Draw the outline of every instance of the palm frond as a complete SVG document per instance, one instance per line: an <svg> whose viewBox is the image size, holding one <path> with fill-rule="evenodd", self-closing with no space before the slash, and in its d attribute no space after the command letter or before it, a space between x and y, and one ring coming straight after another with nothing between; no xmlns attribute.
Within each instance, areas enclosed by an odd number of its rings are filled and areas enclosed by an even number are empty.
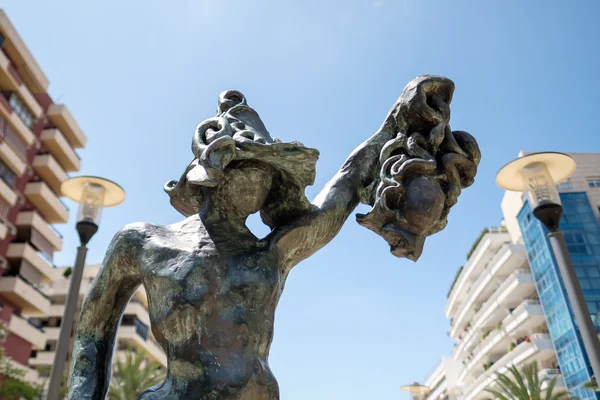
<svg viewBox="0 0 600 400"><path fill-rule="evenodd" d="M149 359L142 353L131 351L126 351L124 360L118 359L115 365L114 373L111 381L108 400L127 400L136 399L140 393L151 386L158 384L163 379L160 371L161 365L157 362Z"/></svg>
<svg viewBox="0 0 600 400"><path fill-rule="evenodd" d="M502 400L567 400L572 399L567 391L555 391L558 378L540 380L538 367L536 363L525 365L521 371L514 365L509 366L507 373L497 373L495 381L493 385L484 390L494 396L495 399ZM541 387L547 383L545 390Z"/></svg>

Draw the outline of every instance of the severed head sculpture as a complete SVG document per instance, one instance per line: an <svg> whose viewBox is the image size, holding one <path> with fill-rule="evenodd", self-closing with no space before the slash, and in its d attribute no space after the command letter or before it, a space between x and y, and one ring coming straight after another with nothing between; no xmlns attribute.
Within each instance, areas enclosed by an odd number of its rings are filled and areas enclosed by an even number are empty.
<svg viewBox="0 0 600 400"><path fill-rule="evenodd" d="M455 205L462 189L473 183L481 156L476 140L466 132L450 130L450 104L455 85L443 76L423 75L410 82L381 125L369 139L356 148L312 202L307 199L303 190L314 182L318 152L297 142L285 143L273 138L241 92L229 90L219 96L217 115L201 123L194 132L192 143L193 159L180 178L164 185L171 203L186 219L167 226L144 223L129 224L117 233L110 244L99 273L83 305L73 353L69 399L104 399L109 389L111 363L119 321L133 293L142 285L147 295L151 334L166 352L167 371L165 381L144 391L137 399L279 400L279 387L267 361L273 334L275 310L290 270L331 241L360 202L372 206L370 213L356 216L359 223L386 239L393 255L416 261L421 255L426 237L445 228L450 208ZM258 238L245 226L248 215L258 212L271 231L265 238Z"/></svg>

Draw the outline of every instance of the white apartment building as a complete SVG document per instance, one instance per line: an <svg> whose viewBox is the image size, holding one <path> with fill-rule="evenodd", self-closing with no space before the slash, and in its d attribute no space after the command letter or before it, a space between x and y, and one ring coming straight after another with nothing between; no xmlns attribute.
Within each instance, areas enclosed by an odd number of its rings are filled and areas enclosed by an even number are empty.
<svg viewBox="0 0 600 400"><path fill-rule="evenodd" d="M501 227L485 229L470 250L466 264L460 268L449 292L445 313L451 324L448 334L456 342L450 357L443 357L426 377L423 384L431 389L426 400L476 400L490 397L484 390L494 382L496 373L504 373L510 365L520 366L533 362L538 364L540 379L559 376L559 386L565 388L553 344L528 262L521 232L516 218L525 201L522 193L506 192L502 202L504 220ZM600 165L600 154L571 154L577 163L577 170L569 180L558 186L559 192L586 192L598 221L600 217L600 188Z"/></svg>
<svg viewBox="0 0 600 400"><path fill-rule="evenodd" d="M453 395L457 398L468 400L487 398L485 390L494 380L495 372L506 372L507 366L538 362L541 375L557 374L555 355L547 329L543 312L538 300L533 278L528 266L524 248L521 244L513 243L506 227L485 229L474 244L467 261L460 271L450 292L445 310L446 315L451 322L449 334L456 342L451 359L453 363L440 363L427 378L426 385L434 389L427 399L440 399ZM447 380L448 373L453 374L453 380Z"/></svg>
<svg viewBox="0 0 600 400"><path fill-rule="evenodd" d="M157 361L166 368L167 364L166 355L154 338L150 329L150 322L147 299L144 289L140 287L133 296L126 308L118 331L114 361L119 357L123 357L126 350L142 350L151 358ZM67 295L70 283L70 279L63 276L67 268L56 268L57 276L52 282L41 289L49 299L51 304L46 313L34 317L30 321L43 328L43 344L40 350L33 350L28 364L33 368L49 373L49 369L40 367L51 367L53 362ZM91 286L93 281L98 273L100 265L91 265L85 267L79 294L79 310Z"/></svg>

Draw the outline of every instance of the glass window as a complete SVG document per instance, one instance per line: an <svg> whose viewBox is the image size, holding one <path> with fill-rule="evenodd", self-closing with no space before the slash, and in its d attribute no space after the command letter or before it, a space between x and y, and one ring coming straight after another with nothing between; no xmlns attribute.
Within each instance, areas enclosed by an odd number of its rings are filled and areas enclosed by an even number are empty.
<svg viewBox="0 0 600 400"><path fill-rule="evenodd" d="M0 178L9 185L9 186L14 187L16 178L16 176L4 163L0 162Z"/></svg>
<svg viewBox="0 0 600 400"><path fill-rule="evenodd" d="M587 178L588 186L591 188L600 188L600 177L589 177Z"/></svg>
<svg viewBox="0 0 600 400"><path fill-rule="evenodd" d="M136 331L137 334L141 336L144 340L146 340L148 336L148 327L136 318L134 320L134 324Z"/></svg>
<svg viewBox="0 0 600 400"><path fill-rule="evenodd" d="M35 120L35 118L29 109L15 92L11 92L8 96L8 102L11 107L27 127L31 128Z"/></svg>
<svg viewBox="0 0 600 400"><path fill-rule="evenodd" d="M557 187L558 190L565 190L572 189L572 185L570 179L568 179L558 184Z"/></svg>

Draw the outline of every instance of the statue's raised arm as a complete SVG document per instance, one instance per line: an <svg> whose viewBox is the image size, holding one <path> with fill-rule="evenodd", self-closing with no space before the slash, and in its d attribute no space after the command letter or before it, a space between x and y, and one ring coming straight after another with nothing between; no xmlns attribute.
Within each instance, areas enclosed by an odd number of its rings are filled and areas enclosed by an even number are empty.
<svg viewBox="0 0 600 400"><path fill-rule="evenodd" d="M289 222L274 232L277 244L284 256L284 265L290 268L325 245L338 233L348 216L360 202L375 206L369 214L356 216L359 223L384 237L389 244L394 255L416 261L422 253L425 237L439 231L445 227L449 210L456 203L461 190L473 183L480 157L480 153L476 141L466 132L452 132L449 125L451 101L454 89L452 81L438 76L424 75L415 79L408 84L377 132L350 155L339 171L323 189L313 202L313 207L309 212Z"/></svg>

